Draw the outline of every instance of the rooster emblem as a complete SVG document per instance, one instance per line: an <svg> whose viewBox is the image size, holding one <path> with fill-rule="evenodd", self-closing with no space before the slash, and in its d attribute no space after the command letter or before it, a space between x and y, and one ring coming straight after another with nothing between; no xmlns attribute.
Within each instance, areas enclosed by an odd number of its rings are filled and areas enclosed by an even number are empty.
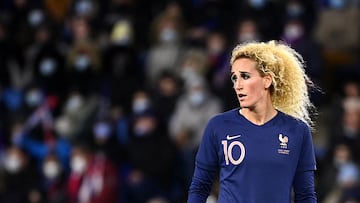
<svg viewBox="0 0 360 203"><path fill-rule="evenodd" d="M289 140L287 136L283 136L282 134L279 134L279 139L281 148L287 148L287 144Z"/></svg>

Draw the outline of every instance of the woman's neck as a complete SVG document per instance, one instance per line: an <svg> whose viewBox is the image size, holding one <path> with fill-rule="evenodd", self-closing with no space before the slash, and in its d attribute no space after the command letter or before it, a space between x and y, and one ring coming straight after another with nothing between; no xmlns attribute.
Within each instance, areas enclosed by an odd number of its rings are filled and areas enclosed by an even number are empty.
<svg viewBox="0 0 360 203"><path fill-rule="evenodd" d="M277 112L273 106L272 104L262 108L241 108L239 111L241 115L242 115L251 122L257 125L262 125L264 124L276 116Z"/></svg>

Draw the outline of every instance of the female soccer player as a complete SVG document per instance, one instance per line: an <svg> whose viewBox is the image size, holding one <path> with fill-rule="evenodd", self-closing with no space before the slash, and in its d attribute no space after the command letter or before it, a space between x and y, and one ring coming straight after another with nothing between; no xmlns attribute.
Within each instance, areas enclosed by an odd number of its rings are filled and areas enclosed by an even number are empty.
<svg viewBox="0 0 360 203"><path fill-rule="evenodd" d="M290 203L293 198L296 203L317 203L314 185L314 172L316 166L311 134L313 123L310 117L310 110L314 107L309 98L308 89L312 83L305 73L303 59L295 50L283 43L274 41L267 42L254 42L237 45L232 52L231 62L231 81L241 107L214 116L207 124L196 158L196 166L188 197L188 203L204 203L211 191L213 182L218 173L220 184L218 199L218 203Z"/></svg>

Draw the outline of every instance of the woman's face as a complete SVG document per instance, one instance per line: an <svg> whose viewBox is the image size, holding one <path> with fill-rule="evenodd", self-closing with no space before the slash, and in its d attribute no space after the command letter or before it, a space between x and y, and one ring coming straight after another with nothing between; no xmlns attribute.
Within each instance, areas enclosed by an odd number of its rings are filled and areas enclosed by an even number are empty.
<svg viewBox="0 0 360 203"><path fill-rule="evenodd" d="M265 104L267 99L268 89L271 84L271 76L261 76L257 68L257 63L251 59L245 58L239 58L233 63L231 71L231 79L233 83L233 87L237 96L241 108L254 108L260 104Z"/></svg>

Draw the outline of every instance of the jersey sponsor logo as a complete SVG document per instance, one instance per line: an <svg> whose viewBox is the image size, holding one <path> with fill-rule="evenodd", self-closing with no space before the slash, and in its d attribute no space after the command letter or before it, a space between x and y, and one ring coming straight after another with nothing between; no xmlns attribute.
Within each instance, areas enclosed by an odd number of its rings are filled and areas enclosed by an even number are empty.
<svg viewBox="0 0 360 203"><path fill-rule="evenodd" d="M230 163L234 165L238 165L241 164L245 157L245 147L239 140L233 140L242 136L240 135L227 135L226 138L226 140L222 140L221 144L222 143L225 161L226 165L229 165ZM233 152L233 151L235 147L239 148L240 152L240 156L238 157L234 157Z"/></svg>
<svg viewBox="0 0 360 203"><path fill-rule="evenodd" d="M281 154L289 155L290 151L288 148L288 144L289 140L288 136L284 136L284 135L280 133L278 137L278 138L280 142L280 149L278 149L278 153Z"/></svg>
<svg viewBox="0 0 360 203"><path fill-rule="evenodd" d="M231 140L241 137L241 135L236 135L230 136L232 135L227 135L226 139L227 137L227 140Z"/></svg>

